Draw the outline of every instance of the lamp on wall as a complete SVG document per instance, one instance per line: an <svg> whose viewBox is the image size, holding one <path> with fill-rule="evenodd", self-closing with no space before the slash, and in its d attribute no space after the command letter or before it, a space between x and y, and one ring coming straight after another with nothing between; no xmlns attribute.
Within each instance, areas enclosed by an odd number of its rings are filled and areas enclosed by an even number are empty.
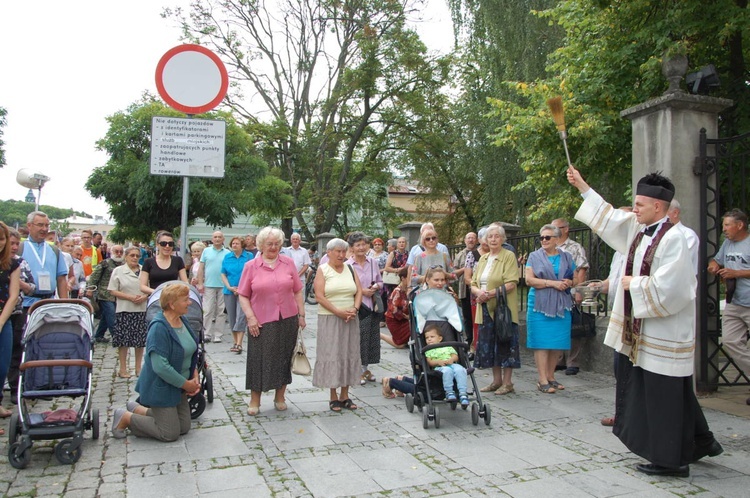
<svg viewBox="0 0 750 498"><path fill-rule="evenodd" d="M708 95L709 92L720 87L720 82L718 74L714 65L710 64L696 72L687 74L685 80L689 93L693 94Z"/></svg>

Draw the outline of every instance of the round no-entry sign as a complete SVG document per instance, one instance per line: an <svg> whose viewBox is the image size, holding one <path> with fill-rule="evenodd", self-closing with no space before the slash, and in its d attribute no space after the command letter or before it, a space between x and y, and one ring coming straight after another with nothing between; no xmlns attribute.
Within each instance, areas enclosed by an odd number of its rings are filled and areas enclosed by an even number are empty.
<svg viewBox="0 0 750 498"><path fill-rule="evenodd" d="M171 49L162 56L156 68L156 83L158 92L169 106L187 114L198 114L206 112L216 107L225 96L228 88L228 76L225 66L216 54L204 47L193 44L185 44Z"/></svg>

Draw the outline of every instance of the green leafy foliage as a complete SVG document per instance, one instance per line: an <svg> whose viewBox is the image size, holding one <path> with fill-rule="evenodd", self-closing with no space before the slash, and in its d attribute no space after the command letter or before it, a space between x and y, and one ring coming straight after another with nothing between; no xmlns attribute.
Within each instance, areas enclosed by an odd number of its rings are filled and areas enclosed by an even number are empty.
<svg viewBox="0 0 750 498"><path fill-rule="evenodd" d="M36 209L35 204L16 200L5 200L0 202L0 219L9 226L22 226L26 224L27 220L27 215ZM71 209L60 208L47 205L40 205L39 210L45 212L49 217L53 225L55 220L65 219L73 215L85 217L92 217L84 212L75 211Z"/></svg>
<svg viewBox="0 0 750 498"><path fill-rule="evenodd" d="M162 229L173 230L180 225L182 202L182 177L150 175L150 133L152 116L185 117L152 97L146 95L141 101L133 104L125 110L108 117L109 129L105 137L97 142L97 147L107 153L110 158L106 165L96 168L89 177L85 186L94 198L103 198L111 207L111 214L117 225L108 236L113 240L150 240L155 232ZM227 113L213 112L198 117L208 119L221 119L226 121L225 178L190 178L188 222L200 217L213 226L231 226L236 215L262 211L276 216L287 210L290 204L287 183L266 179L267 166L257 152L251 136Z"/></svg>
<svg viewBox="0 0 750 498"><path fill-rule="evenodd" d="M589 182L615 204L628 202L631 168L631 139L630 122L619 116L620 111L660 95L668 86L661 74L661 60L665 53L688 54L692 72L709 63L715 64L722 77L722 88L717 95L733 99L737 105L721 117L722 134L732 134L748 129L749 92L746 63L749 19L746 0L659 2L647 0L564 0L537 15L564 30L566 42L549 57L548 76L531 79L507 80L503 84L509 95L499 95L491 101L495 109L493 117L502 123L495 135L496 145L516 151L526 179L513 188L534 191L536 199L530 209L530 219L539 222L572 212L580 200L564 182L565 157L559 137L546 107L546 99L556 95L563 97L572 160Z"/></svg>
<svg viewBox="0 0 750 498"><path fill-rule="evenodd" d="M219 54L229 69L235 84L228 100L234 111L261 140L263 155L271 166L270 172L291 186L292 206L283 216L282 228L289 234L294 219L309 240L319 233L349 228L347 219L361 207L360 196L383 191L390 182L391 159L403 144L400 139L421 125L420 118L430 98L437 94L449 75L444 61L427 55L426 48L415 33L406 27L406 20L414 1L370 0L343 0L312 2L293 0L281 2L222 0L205 0L191 4L191 12L167 11L164 15L178 17L188 40L206 45ZM363 226L376 221L365 213L357 213L357 222ZM252 103L245 98L244 92L252 93Z"/></svg>

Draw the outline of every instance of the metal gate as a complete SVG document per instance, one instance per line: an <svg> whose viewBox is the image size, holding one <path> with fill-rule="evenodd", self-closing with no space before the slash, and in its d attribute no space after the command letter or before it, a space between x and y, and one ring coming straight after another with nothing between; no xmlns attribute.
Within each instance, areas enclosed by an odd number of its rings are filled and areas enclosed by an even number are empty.
<svg viewBox="0 0 750 498"><path fill-rule="evenodd" d="M712 391L721 386L750 384L750 378L741 371L721 346L721 315L720 304L724 294L723 283L716 277L707 272L707 264L716 254L721 246L722 214L732 208L738 208L748 213L748 183L750 179L750 133L724 139L707 139L706 129L700 131L700 156L696 163L694 173L700 177L700 240L697 308L699 337L697 345L700 360L696 387L701 391Z"/></svg>

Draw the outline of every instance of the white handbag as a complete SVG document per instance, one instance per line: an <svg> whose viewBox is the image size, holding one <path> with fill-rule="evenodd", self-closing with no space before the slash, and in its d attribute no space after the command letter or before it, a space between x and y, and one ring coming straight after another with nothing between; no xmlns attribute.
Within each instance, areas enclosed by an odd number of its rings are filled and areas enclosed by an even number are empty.
<svg viewBox="0 0 750 498"><path fill-rule="evenodd" d="M388 272L384 272L382 278L384 283L390 285L399 285L401 280L398 274L399 273Z"/></svg>
<svg viewBox="0 0 750 498"><path fill-rule="evenodd" d="M294 350L292 358L291 368L292 374L307 376L312 373L312 368L306 353L306 349L302 337L302 330L301 327L298 331L298 335L297 344Z"/></svg>

